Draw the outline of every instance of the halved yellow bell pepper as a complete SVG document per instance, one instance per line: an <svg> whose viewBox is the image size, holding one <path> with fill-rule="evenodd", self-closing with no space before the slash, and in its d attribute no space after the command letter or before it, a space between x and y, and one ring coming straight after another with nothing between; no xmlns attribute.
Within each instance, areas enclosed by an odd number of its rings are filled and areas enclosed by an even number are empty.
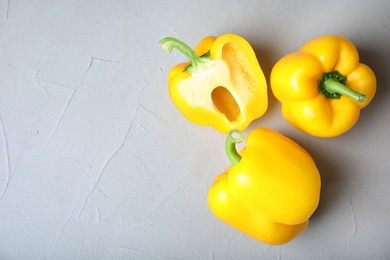
<svg viewBox="0 0 390 260"><path fill-rule="evenodd" d="M359 63L359 55L354 45L344 37L332 35L326 35L312 40L303 45L298 51L287 55L278 61L272 69L270 81L273 94L282 104L282 114L290 124L304 132L319 137L332 137L337 136L347 131L355 124L358 119L361 109L368 105L376 91L376 79L372 70L366 65Z"/></svg>
<svg viewBox="0 0 390 260"><path fill-rule="evenodd" d="M290 139L274 131L264 128L253 130L248 136L246 146L239 154L236 150L235 144L244 140L242 132L235 130L229 132L226 142L227 153L233 165L227 171L216 178L208 193L208 203L211 210L216 217L253 238L268 244L277 245L287 243L306 229L310 217L316 209L319 202L321 182L319 172L311 156L300 146Z"/></svg>
<svg viewBox="0 0 390 260"><path fill-rule="evenodd" d="M174 47L188 57L190 62L180 64L172 68L168 76L170 96L177 107L188 120L200 125L210 126L225 134L232 129L244 130L254 119L258 118L264 114L268 106L267 85L265 78L252 48L248 42L240 36L232 34L226 34L217 38L210 36L203 39L194 50L184 43L172 37L161 39L160 44L170 53Z"/></svg>

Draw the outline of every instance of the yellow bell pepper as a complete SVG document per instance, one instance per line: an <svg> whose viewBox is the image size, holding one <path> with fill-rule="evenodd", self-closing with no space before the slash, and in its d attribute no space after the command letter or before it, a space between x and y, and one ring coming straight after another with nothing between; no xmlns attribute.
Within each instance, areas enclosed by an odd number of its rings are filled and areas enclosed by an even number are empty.
<svg viewBox="0 0 390 260"><path fill-rule="evenodd" d="M358 119L361 109L368 105L376 91L376 79L373 71L366 65L359 63L359 55L354 45L348 40L340 36L328 35L313 39L305 44L296 52L287 55L278 61L272 69L270 81L273 94L282 104L282 114L290 124L304 132L319 137L332 137L337 136L347 131L355 124Z"/></svg>
<svg viewBox="0 0 390 260"><path fill-rule="evenodd" d="M274 131L264 128L252 130L247 139L247 145L239 154L236 150L235 145L244 139L242 132L235 130L229 132L226 142L227 153L233 165L224 173L217 177L211 187L208 194L208 203L212 212L216 217L246 234L262 242L273 245L285 244L303 232L306 228L310 217L317 207L319 202L321 181L318 170L312 158L305 150L292 140Z"/></svg>
<svg viewBox="0 0 390 260"><path fill-rule="evenodd" d="M177 107L188 120L200 125L210 126L225 134L232 129L244 130L254 119L258 118L264 114L268 106L267 85L265 78L252 48L246 40L239 36L232 34L226 34L217 38L210 36L203 39L194 50L184 43L172 37L161 39L160 44L170 53L174 47L188 58L190 62L180 64L172 68L168 76L170 96Z"/></svg>

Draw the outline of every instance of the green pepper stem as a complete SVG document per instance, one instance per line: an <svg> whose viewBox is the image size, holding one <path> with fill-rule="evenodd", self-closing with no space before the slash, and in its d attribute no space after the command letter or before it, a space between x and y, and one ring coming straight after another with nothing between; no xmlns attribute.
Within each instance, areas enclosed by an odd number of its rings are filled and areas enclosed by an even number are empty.
<svg viewBox="0 0 390 260"><path fill-rule="evenodd" d="M191 72L197 70L198 66L199 65L204 62L201 57L199 57L193 49L189 46L183 42L175 38L171 37L167 37L165 38L164 38L159 42L162 47L168 52L170 53L171 52L173 48L175 48L187 57L191 62Z"/></svg>
<svg viewBox="0 0 390 260"><path fill-rule="evenodd" d="M332 94L333 93L338 93L346 96L360 103L364 102L366 100L367 96L363 94L357 92L349 88L345 85L335 78L329 78L324 81L324 86L326 90L327 91Z"/></svg>
<svg viewBox="0 0 390 260"><path fill-rule="evenodd" d="M241 158L242 158L240 154L238 153L236 149L236 145L237 143L241 143L244 139L244 137L243 133L239 130L234 129L229 132L227 136L225 146L227 155L232 164L234 165L240 162Z"/></svg>

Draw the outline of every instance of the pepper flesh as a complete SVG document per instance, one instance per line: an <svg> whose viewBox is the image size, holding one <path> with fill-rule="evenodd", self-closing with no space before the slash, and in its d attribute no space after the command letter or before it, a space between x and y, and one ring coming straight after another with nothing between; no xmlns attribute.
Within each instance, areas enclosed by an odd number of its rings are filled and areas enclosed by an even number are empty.
<svg viewBox="0 0 390 260"><path fill-rule="evenodd" d="M321 181L318 170L311 156L300 146L290 139L270 129L262 128L253 130L247 137L247 146L237 156L230 156L232 163L238 162L216 178L208 193L208 203L211 210L216 217L253 238L268 244L277 245L287 243L306 229L310 217L317 207L319 202ZM232 131L227 135L231 136Z"/></svg>
<svg viewBox="0 0 390 260"><path fill-rule="evenodd" d="M267 89L267 84L253 49L247 41L238 35L230 34L225 34L217 38L212 36L204 38L195 49L196 56L201 58L194 67L194 61L180 64L172 68L168 75L169 91L172 101L187 119L199 125L210 126L223 133L227 133L232 129L244 130L251 122L264 114L268 106ZM173 46L168 47L169 41L175 38L165 38L159 42L170 52Z"/></svg>
<svg viewBox="0 0 390 260"><path fill-rule="evenodd" d="M290 124L304 132L319 137L334 137L346 132L357 122L361 109L368 105L376 93L376 80L374 72L366 65L359 63L359 55L354 45L344 37L333 35L326 35L312 40L303 45L298 51L287 55L278 61L272 69L270 81L273 94L282 104L282 114ZM327 74L332 75L340 75L340 79L334 76L324 84L320 84L321 78ZM342 77L346 78L345 85L339 82Z"/></svg>

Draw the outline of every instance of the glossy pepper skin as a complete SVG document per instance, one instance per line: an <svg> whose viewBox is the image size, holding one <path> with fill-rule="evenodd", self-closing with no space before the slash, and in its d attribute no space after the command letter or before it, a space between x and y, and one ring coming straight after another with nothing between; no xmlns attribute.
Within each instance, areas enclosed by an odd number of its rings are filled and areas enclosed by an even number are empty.
<svg viewBox="0 0 390 260"><path fill-rule="evenodd" d="M262 242L273 245L280 245L288 242L300 234L306 229L310 218L319 203L321 182L318 170L312 158L305 150L292 140L274 131L264 128L254 129L248 136L246 147L238 154L233 145L242 141L243 137L241 132L233 130L228 134L226 145L227 152L233 165L227 171L216 178L208 193L208 203L211 210L216 217L246 234Z"/></svg>
<svg viewBox="0 0 390 260"><path fill-rule="evenodd" d="M270 81L273 94L282 104L282 113L288 122L298 129L311 135L319 137L334 137L346 132L357 122L361 109L368 105L376 93L376 79L372 70L366 65L359 63L359 55L354 45L344 37L333 35L326 35L312 40L303 45L298 51L287 55L278 61L272 69Z"/></svg>
<svg viewBox="0 0 390 260"><path fill-rule="evenodd" d="M226 134L232 129L244 130L254 119L258 118L264 114L268 106L267 85L265 78L254 52L249 43L240 36L232 34L225 34L217 38L210 36L203 39L197 46L194 51L187 45L177 39L169 37L163 39L159 42L169 53L174 47L186 55L190 62L180 64L172 68L168 76L169 92L173 102L187 119L199 125L210 126L221 132Z"/></svg>

